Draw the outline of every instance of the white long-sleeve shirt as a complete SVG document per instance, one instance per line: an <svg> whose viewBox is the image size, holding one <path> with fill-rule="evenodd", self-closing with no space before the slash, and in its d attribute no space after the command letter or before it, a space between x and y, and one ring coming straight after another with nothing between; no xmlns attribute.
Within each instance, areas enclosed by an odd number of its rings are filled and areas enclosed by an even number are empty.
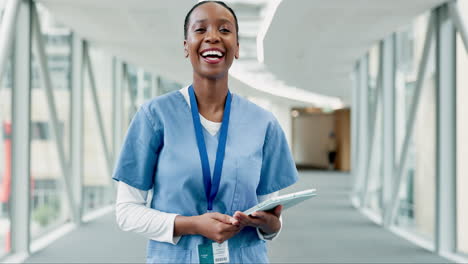
<svg viewBox="0 0 468 264"><path fill-rule="evenodd" d="M119 182L118 186L116 206L116 220L119 227L124 231L131 231L142 235L150 239L173 244L177 244L181 237L179 236L174 236L174 224L177 214L168 213L153 209L147 206L148 196L148 191L144 191L133 187L123 182ZM200 115L201 123L210 134L215 135L220 128L221 123L209 121ZM267 240L271 240L280 234L281 229L276 233L268 235L263 235L257 227L257 233L260 239ZM267 195L262 195L257 197L259 202L278 196L279 192L275 192ZM188 86L180 90L190 107L190 102L188 92ZM281 216L280 220L282 224Z"/></svg>

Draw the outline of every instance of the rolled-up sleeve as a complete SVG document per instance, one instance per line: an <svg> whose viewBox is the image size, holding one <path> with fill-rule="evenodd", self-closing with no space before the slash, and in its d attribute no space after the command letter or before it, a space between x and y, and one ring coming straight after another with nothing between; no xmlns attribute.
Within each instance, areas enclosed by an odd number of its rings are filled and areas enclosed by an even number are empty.
<svg viewBox="0 0 468 264"><path fill-rule="evenodd" d="M283 131L277 120L273 118L267 129L263 150L263 156L260 180L257 190L257 195L266 195L278 191L295 183L298 179L298 175L296 167L285 136Z"/></svg>
<svg viewBox="0 0 468 264"><path fill-rule="evenodd" d="M163 129L156 117L151 116L146 105L143 105L135 115L131 122L128 130L118 159L113 174L113 179L117 181L121 181L131 186L141 190L147 190L151 189L154 183L154 174L158 155L163 144Z"/></svg>

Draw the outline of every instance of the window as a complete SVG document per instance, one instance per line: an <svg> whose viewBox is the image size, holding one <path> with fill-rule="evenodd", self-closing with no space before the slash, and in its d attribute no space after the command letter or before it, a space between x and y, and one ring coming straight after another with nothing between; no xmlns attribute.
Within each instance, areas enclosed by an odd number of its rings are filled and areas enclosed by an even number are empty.
<svg viewBox="0 0 468 264"><path fill-rule="evenodd" d="M436 128L435 123L436 118L435 109L435 74L434 48L428 60L428 73L423 82L418 107L416 111L413 134L408 143L407 168L403 173L403 187L398 197L400 206L397 215L397 226L406 229L424 239L432 241L434 237L435 201L435 157ZM407 28L397 33L396 101L396 161L399 162L408 130L407 123L411 114L411 110L416 89L417 73L421 63L427 25L429 16L425 14L420 16Z"/></svg>
<svg viewBox="0 0 468 264"><path fill-rule="evenodd" d="M112 190L111 172L107 166L106 154L103 146L98 124L98 119L96 113L88 75L86 70L84 88L84 154L83 197L84 201L83 208L85 214L108 205L115 199ZM105 138L109 147L111 146L112 133L112 84L112 58L99 50L91 48L89 53L93 69L95 73L96 90L104 128Z"/></svg>
<svg viewBox="0 0 468 264"><path fill-rule="evenodd" d="M370 154L368 174L368 197L366 206L381 216L382 210L382 152L382 92L382 88L377 86L379 86L378 79L380 59L380 53L379 44L376 44L370 49L369 56L368 81L369 85L369 115L370 137L373 133L373 137L370 140Z"/></svg>
<svg viewBox="0 0 468 264"><path fill-rule="evenodd" d="M31 140L44 140L42 141L54 140L51 135L52 131L51 130L52 128L48 122L44 121L33 121L31 125ZM59 127L59 137L63 139L63 132L64 126L63 122L60 122Z"/></svg>
<svg viewBox="0 0 468 264"><path fill-rule="evenodd" d="M11 96L12 88L12 81L11 59L10 59L3 75L3 79L0 82L0 257L8 253L11 248L10 217L9 213L10 209L11 181L11 138L12 132L11 128L12 118L11 112L12 104L12 94ZM2 7L0 4L0 11Z"/></svg>
<svg viewBox="0 0 468 264"><path fill-rule="evenodd" d="M33 53L31 82L34 89L31 90L31 180L32 191L31 198L31 236L33 240L70 220L70 212L67 201L64 183L57 142L52 136L52 125L48 106L49 102L42 83L38 66L37 55ZM69 33L59 30L53 22L53 18L44 7L38 4L38 11L42 29L47 61L59 123L59 137L63 143L66 161L69 157L70 127L70 84L69 80L71 48ZM49 40L55 38L65 40L58 43L53 43ZM55 63L59 56L62 63ZM44 30L46 26L51 30ZM47 19L48 23L44 23Z"/></svg>

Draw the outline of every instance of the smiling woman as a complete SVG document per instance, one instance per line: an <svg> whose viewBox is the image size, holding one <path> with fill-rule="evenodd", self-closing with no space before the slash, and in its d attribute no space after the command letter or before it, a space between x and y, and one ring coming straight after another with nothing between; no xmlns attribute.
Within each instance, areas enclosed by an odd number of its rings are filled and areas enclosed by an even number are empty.
<svg viewBox="0 0 468 264"><path fill-rule="evenodd" d="M242 212L262 201L277 195L278 191L289 186L297 181L297 172L284 133L274 116L260 107L230 92L228 85L229 70L234 60L239 57L238 24L235 12L222 1L205 1L197 4L188 12L184 25L184 55L190 60L193 70L193 84L182 89L154 99L144 104L132 120L112 178L119 181L116 208L117 221L122 230L136 232L150 239L147 248L147 263L213 263L242 262L263 263L268 262L265 240L273 239L281 229L281 205L268 212L257 212L248 217ZM153 191L150 209L145 206L149 189Z"/></svg>
<svg viewBox="0 0 468 264"><path fill-rule="evenodd" d="M184 27L184 36L185 34L184 47L185 57L189 57L194 71L194 80L206 77L209 79L218 79L222 78L227 81L228 70L231 66L234 58L239 58L238 25L237 19L234 12L228 7L224 3L214 2L207 4L207 2L200 2L190 10L185 20Z"/></svg>

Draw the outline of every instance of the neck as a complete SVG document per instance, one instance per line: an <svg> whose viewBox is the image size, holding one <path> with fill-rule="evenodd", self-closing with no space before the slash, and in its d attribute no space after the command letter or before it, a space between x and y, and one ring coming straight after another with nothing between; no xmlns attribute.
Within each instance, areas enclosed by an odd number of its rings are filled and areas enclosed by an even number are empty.
<svg viewBox="0 0 468 264"><path fill-rule="evenodd" d="M202 78L198 76L194 75L193 86L196 96L199 112L203 116L207 119L211 121L217 122L221 122L224 110L225 101L227 96L228 88L228 82L227 78L216 79L212 79Z"/></svg>

